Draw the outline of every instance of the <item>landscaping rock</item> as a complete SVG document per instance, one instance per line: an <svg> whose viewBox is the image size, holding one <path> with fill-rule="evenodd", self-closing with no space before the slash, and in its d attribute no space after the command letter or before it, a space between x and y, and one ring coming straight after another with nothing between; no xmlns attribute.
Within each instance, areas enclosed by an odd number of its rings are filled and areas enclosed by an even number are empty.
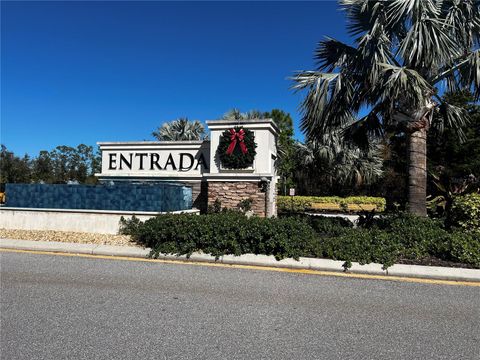
<svg viewBox="0 0 480 360"><path fill-rule="evenodd" d="M123 235L100 234L76 232L40 230L20 230L0 229L0 238L25 240L46 241L51 241L75 243L81 243L109 245L120 245L139 246L130 240L130 236Z"/></svg>

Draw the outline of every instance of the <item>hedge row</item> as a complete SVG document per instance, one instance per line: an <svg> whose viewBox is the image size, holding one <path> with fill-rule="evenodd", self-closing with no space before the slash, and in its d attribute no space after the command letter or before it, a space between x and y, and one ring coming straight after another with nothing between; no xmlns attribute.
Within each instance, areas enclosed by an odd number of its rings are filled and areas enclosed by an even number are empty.
<svg viewBox="0 0 480 360"><path fill-rule="evenodd" d="M287 257L297 259L301 256L314 255L311 247L315 242L315 232L305 219L285 218L271 218L247 217L240 212L228 211L226 212L202 215L172 214L162 215L142 222L135 218L128 220L122 219L122 234L131 235L136 242L152 249L151 257L157 257L161 253L168 253L190 256L193 252L202 251L218 258L227 254L239 255L248 253L274 255L277 260Z"/></svg>
<svg viewBox="0 0 480 360"><path fill-rule="evenodd" d="M163 215L141 222L137 219L123 220L122 232L131 236L137 242L152 249L151 257L158 257L160 253L167 253L188 256L194 252L199 251L213 255L217 258L228 254L239 255L247 253L273 255L278 259L286 258L313 257L327 258L344 261L347 269L354 261L363 264L373 262L382 263L386 268L399 261L408 260L420 262L431 258L440 260L465 264L475 267L480 267L480 232L465 233L461 230L446 231L440 221L403 214L382 217L365 223L365 227L353 228L353 224L347 220L340 218L310 217L291 217L267 219L255 217L247 218L243 214L234 212L195 216L191 215Z"/></svg>
<svg viewBox="0 0 480 360"><path fill-rule="evenodd" d="M378 217L366 223L365 227L355 229L344 227L335 229L335 232L330 229L326 232L318 231L323 237L316 252L317 256L332 259L345 261L345 268L349 267L353 261L363 264L374 262L383 264L385 269L397 262L407 260L415 262L437 262L436 260L466 264L475 267L480 267L480 232L465 233L462 229L455 229L448 231L440 220L418 217L404 213ZM329 222L324 220L316 220L322 223ZM319 225L313 227L319 230Z"/></svg>
<svg viewBox="0 0 480 360"><path fill-rule="evenodd" d="M343 198L334 196L326 197L302 196L296 196L292 197L288 196L278 196L277 201L277 207L279 212L302 212L314 209L321 209L323 206L315 206L315 204L325 204L327 207L323 207L323 209L328 209L329 204L331 206L331 210L356 211L362 211L362 204L368 211L373 209L379 212L384 211L386 204L385 198L361 196L353 197L349 197Z"/></svg>

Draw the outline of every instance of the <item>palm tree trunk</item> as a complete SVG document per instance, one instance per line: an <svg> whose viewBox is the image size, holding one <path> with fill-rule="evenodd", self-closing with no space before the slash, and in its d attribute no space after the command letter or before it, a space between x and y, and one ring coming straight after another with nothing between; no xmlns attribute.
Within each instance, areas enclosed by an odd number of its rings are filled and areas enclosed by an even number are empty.
<svg viewBox="0 0 480 360"><path fill-rule="evenodd" d="M409 156L409 169L408 204L408 208L409 212L420 216L427 216L426 201L427 167L427 128L422 128L410 133L408 148Z"/></svg>

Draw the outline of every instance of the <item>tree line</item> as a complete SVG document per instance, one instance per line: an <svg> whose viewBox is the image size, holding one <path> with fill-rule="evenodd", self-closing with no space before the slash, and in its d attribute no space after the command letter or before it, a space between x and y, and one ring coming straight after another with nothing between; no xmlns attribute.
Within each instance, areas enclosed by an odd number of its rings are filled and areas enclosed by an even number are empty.
<svg viewBox="0 0 480 360"><path fill-rule="evenodd" d="M43 183L58 184L72 182L91 184L96 183L96 179L94 174L100 172L101 168L101 157L99 151L93 147L83 144L73 147L61 145L50 151L43 150L35 157L30 157L29 155L19 156L8 150L6 146L2 144L0 152L0 182L3 188L5 183Z"/></svg>

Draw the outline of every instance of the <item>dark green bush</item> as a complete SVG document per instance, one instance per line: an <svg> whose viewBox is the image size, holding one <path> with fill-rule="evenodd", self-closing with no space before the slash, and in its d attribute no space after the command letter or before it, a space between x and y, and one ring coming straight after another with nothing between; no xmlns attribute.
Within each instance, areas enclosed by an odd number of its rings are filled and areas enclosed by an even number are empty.
<svg viewBox="0 0 480 360"><path fill-rule="evenodd" d="M423 217L419 217L408 213L397 213L386 216L381 216L373 222L372 228L381 230L387 232L391 241L397 243L403 248L401 256L408 259L420 259L429 256L434 256L444 258L445 247L445 243L448 242L449 234L444 228L443 224L440 220Z"/></svg>
<svg viewBox="0 0 480 360"><path fill-rule="evenodd" d="M252 198L248 198L240 201L237 205L237 206L241 211L246 212L251 210L252 202L253 204L253 200Z"/></svg>
<svg viewBox="0 0 480 360"><path fill-rule="evenodd" d="M311 225L316 232L321 236L336 236L345 233L346 229L353 228L353 223L347 219L342 217L336 217L314 216L309 216Z"/></svg>
<svg viewBox="0 0 480 360"><path fill-rule="evenodd" d="M450 245L450 250L451 260L454 261L467 264L470 264L476 267L480 268L480 231L468 233L461 231L455 231L451 234Z"/></svg>
<svg viewBox="0 0 480 360"><path fill-rule="evenodd" d="M350 267L352 262L358 262L364 264L375 262L383 264L385 268L394 264L400 255L401 248L400 244L392 239L387 232L376 230L378 229L351 229L336 237L329 237L322 239L320 247L321 251L320 256L337 260L345 261L344 268Z"/></svg>
<svg viewBox="0 0 480 360"><path fill-rule="evenodd" d="M338 236L325 237L319 247L322 251L321 256L346 261L345 267L354 261L364 264L371 262L383 263L385 269L401 259L418 261L433 258L480 267L480 242L479 233L468 234L458 231L450 232L445 229L443 223L439 220L415 216L407 213L397 213L379 217L374 220L368 228L348 229Z"/></svg>
<svg viewBox="0 0 480 360"><path fill-rule="evenodd" d="M195 251L202 251L218 258L223 255L230 254L239 255L247 253L273 255L278 259L289 257L297 259L301 256L312 255L316 240L315 232L304 219L286 218L273 218L269 219L256 217L249 218L238 212L224 212L226 213L211 214L196 216L186 214L174 215L162 215L140 223L135 219L123 221L122 233L131 235L136 242L153 249L151 255L156 258L161 253L169 253L188 256Z"/></svg>
<svg viewBox="0 0 480 360"><path fill-rule="evenodd" d="M344 267L349 268L354 261L363 264L374 262L384 264L384 269L399 261L427 261L432 258L480 267L480 232L447 231L440 220L418 217L404 213L382 216L369 221L366 227L353 228L353 223L340 217L334 218L300 216L265 219L257 217L248 218L239 211L223 212L197 216L185 214L179 215L163 215L142 222L135 218L123 221L122 232L132 236L135 241L153 249L151 256L158 257L160 253L167 253L188 256L194 252L201 251L217 258L227 254L241 255L247 253L273 255L277 258L321 257L345 261Z"/></svg>

